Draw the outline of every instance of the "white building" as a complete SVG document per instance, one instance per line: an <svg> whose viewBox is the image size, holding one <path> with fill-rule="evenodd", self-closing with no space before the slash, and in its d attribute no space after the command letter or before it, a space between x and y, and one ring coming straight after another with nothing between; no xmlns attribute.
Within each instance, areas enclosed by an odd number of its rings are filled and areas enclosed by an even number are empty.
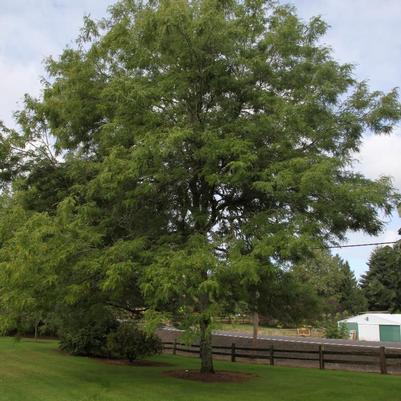
<svg viewBox="0 0 401 401"><path fill-rule="evenodd" d="M377 313L367 313L339 321L338 324L345 324L350 332L350 337L358 340L369 341L401 341L401 314Z"/></svg>

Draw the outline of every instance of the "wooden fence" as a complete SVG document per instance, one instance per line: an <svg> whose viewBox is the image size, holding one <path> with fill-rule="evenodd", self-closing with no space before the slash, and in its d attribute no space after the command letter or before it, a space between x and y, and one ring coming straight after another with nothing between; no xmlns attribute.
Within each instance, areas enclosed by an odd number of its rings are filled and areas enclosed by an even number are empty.
<svg viewBox="0 0 401 401"><path fill-rule="evenodd" d="M286 349L272 345L267 348L257 348L238 346L234 343L230 346L213 346L213 355L224 356L234 362L238 359L266 360L269 365L275 365L275 361L283 360L306 361L316 361L316 367L323 369L330 364L345 364L350 366L372 366L377 368L381 374L388 374L388 367L396 367L401 368L401 353L387 352L385 347L369 348L365 350L326 350L323 345L319 345L316 349ZM169 350L174 354L180 352L194 354L199 354L199 344L185 344L175 341L173 342L163 342L163 346L164 350Z"/></svg>

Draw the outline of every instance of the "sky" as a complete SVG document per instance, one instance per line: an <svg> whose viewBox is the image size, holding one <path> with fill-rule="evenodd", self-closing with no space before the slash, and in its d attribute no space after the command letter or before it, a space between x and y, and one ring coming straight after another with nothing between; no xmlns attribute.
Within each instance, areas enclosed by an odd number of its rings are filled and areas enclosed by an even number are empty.
<svg viewBox="0 0 401 401"><path fill-rule="evenodd" d="M73 45L82 24L83 16L89 14L95 19L105 16L107 7L112 4L112 0L0 0L0 118L7 126L13 126L12 113L19 108L24 92L36 96L40 94L40 77L44 75L43 60L50 55L58 56L66 45ZM321 15L331 28L323 39L324 43L332 48L334 56L338 61L355 64L355 76L360 80L367 80L372 89L386 91L401 85L401 0L293 0L291 3L296 7L300 16L306 20L316 15ZM371 178L377 178L384 175L393 177L394 184L401 192L401 125L389 136L366 136L354 168ZM398 230L401 226L401 220L395 212L391 218L387 218L384 232L376 237L370 237L361 233L348 233L348 244L399 240ZM368 259L373 247L342 249L337 251L344 259L348 260L357 277L366 272Z"/></svg>

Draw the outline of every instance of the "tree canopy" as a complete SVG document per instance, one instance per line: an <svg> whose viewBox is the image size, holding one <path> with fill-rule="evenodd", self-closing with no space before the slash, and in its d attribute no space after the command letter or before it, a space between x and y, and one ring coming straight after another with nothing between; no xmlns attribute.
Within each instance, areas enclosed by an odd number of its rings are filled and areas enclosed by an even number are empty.
<svg viewBox="0 0 401 401"><path fill-rule="evenodd" d="M362 278L362 286L364 294L368 301L369 310L376 311L389 311L393 313L401 311L401 251L400 244L398 243L392 247L388 246L378 248L372 252L368 264L369 268L367 272Z"/></svg>
<svg viewBox="0 0 401 401"><path fill-rule="evenodd" d="M211 352L211 323L226 299L233 297L230 277L245 283L259 283L262 272L281 270L330 243L344 239L347 230L361 230L374 235L384 226L379 213L389 214L398 200L389 178L370 180L352 170L352 159L359 150L365 132L388 133L401 117L397 91L370 92L366 83L355 80L351 65L335 62L330 49L320 44L328 26L318 17L303 22L293 8L265 0L150 0L122 0L111 7L108 17L97 22L87 17L76 47L67 47L59 57L46 60L48 78L43 85L43 95L37 99L27 96L24 109L17 113L18 130L3 129L0 153L3 186L11 192L11 210L21 210L25 217L2 245L1 264L8 283L17 283L17 294L31 279L55 290L55 301L74 304L96 293L96 301L134 312L144 305L151 310L171 312L192 328L199 327L203 372L213 371Z"/></svg>
<svg viewBox="0 0 401 401"><path fill-rule="evenodd" d="M329 319L334 319L337 314L342 315L354 315L367 310L367 302L357 280L348 263L344 261L337 255L333 256L327 251L319 250L321 251L314 251L314 256L295 265L293 269L294 273L299 281L308 283L313 288L320 300L320 304L323 314Z"/></svg>

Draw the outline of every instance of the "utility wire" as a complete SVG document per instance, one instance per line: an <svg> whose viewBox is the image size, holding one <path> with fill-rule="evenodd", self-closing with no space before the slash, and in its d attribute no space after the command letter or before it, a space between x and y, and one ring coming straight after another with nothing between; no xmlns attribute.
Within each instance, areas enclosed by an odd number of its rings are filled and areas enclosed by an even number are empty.
<svg viewBox="0 0 401 401"><path fill-rule="evenodd" d="M343 245L333 246L325 247L329 249L344 248L363 247L369 246L386 245L398 243L400 241L388 241L390 242L386 242L368 243L357 244Z"/></svg>

